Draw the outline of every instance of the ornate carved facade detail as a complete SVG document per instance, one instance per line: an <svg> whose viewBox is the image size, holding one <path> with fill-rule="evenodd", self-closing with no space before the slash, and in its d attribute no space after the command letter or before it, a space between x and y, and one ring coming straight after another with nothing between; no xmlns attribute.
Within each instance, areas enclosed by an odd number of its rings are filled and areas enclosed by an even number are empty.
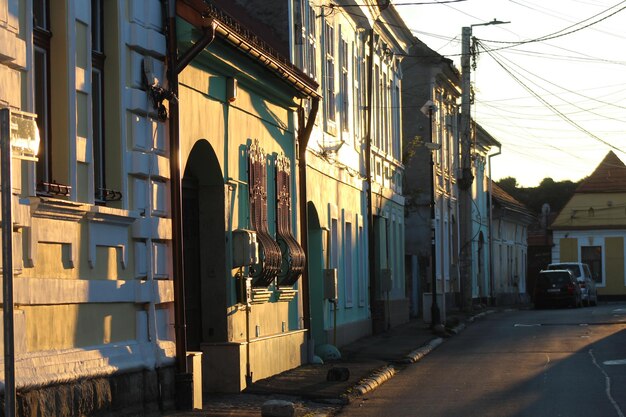
<svg viewBox="0 0 626 417"><path fill-rule="evenodd" d="M250 209L250 215L251 227L257 232L257 240L259 244L259 263L251 267L250 271L252 278L252 285L255 287L268 287L281 271L281 251L279 246L270 235L268 227L267 206L267 180L266 157L262 148L260 148L258 140L256 140L249 146L248 153L248 166Z"/></svg>
<svg viewBox="0 0 626 417"><path fill-rule="evenodd" d="M280 247L282 254L282 263L280 272L278 276L279 286L291 287L298 280L304 269L306 261L306 257L304 251L293 235L291 225L291 186L290 163L289 159L283 155L278 155L276 162L276 183L277 203L276 207L277 241Z"/></svg>

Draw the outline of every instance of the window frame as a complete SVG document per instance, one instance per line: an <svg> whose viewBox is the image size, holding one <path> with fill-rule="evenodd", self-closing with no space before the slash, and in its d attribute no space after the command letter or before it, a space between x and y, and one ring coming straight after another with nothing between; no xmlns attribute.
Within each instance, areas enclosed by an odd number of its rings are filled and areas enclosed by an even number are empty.
<svg viewBox="0 0 626 417"><path fill-rule="evenodd" d="M50 21L49 0L40 0L37 7L33 6L33 50L34 58L33 62L34 84L34 103L40 135L40 147L35 172L36 192L47 194L47 187L43 184L52 182L52 167L51 102L50 80L51 76L51 64L50 60L52 35ZM37 54L43 55L42 68L38 65ZM38 13L43 22L38 23ZM40 79L43 86L38 85Z"/></svg>
<svg viewBox="0 0 626 417"><path fill-rule="evenodd" d="M336 101L335 78L335 27L328 21L324 19L324 96L326 119L326 129L330 131L334 130L336 126Z"/></svg>
<svg viewBox="0 0 626 417"><path fill-rule="evenodd" d="M339 93L340 97L340 121L342 131L347 132L350 130L349 123L350 118L349 81L350 74L349 71L350 60L349 51L349 43L342 37L340 32L339 40L340 40L340 79Z"/></svg>
<svg viewBox="0 0 626 417"><path fill-rule="evenodd" d="M105 103L104 99L105 91L105 61L106 57L104 51L104 12L102 0L91 0L91 57L92 63L91 74L92 136L93 162L93 175L94 197L96 204L104 205L106 202L106 178L105 137Z"/></svg>

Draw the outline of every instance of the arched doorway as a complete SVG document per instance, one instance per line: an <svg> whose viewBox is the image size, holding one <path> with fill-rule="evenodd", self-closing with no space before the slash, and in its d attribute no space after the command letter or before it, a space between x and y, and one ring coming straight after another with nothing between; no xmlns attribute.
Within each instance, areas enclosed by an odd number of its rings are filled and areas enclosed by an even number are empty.
<svg viewBox="0 0 626 417"><path fill-rule="evenodd" d="M194 145L187 161L182 182L182 204L184 279L187 350L200 352L202 343L227 341L226 309L227 303L227 290L225 268L225 205L223 176L218 159L211 145L205 140L200 140Z"/></svg>

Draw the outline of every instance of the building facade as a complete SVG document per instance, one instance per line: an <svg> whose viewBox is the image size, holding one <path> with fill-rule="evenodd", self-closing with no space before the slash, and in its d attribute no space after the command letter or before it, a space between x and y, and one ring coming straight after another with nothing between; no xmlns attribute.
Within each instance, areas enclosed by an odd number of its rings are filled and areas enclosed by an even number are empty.
<svg viewBox="0 0 626 417"><path fill-rule="evenodd" d="M316 83L293 65L258 34L251 32L243 22L253 25L256 21L242 9L222 7L202 1L177 2L176 42L179 53L177 69L178 97L176 104L177 126L170 129L170 140L178 145L181 181L181 213L185 335L177 336L177 341L185 339L186 350L176 356L196 351L202 354L202 383L204 392L239 392L255 381L301 365L308 360L307 337L301 278L307 258L299 240L298 146L305 146L305 140L297 130L298 112L306 112L301 102L310 99L319 100ZM252 253L255 239L258 245L258 260Z"/></svg>
<svg viewBox="0 0 626 417"><path fill-rule="evenodd" d="M334 345L341 346L375 331L379 331L408 320L408 306L404 281L403 244L403 210L402 183L403 168L400 158L400 121L401 57L406 50L408 31L394 8L362 5L357 7L343 3L321 4L304 0L291 2L277 1L236 2L236 6L255 12L274 29L274 37L289 37L291 59L305 73L319 82L322 101L306 148L301 150L302 161L306 161L305 183L301 190L307 202L306 223L311 340L314 346ZM308 122L305 116L300 125Z"/></svg>
<svg viewBox="0 0 626 417"><path fill-rule="evenodd" d="M403 100L403 133L404 143L403 160L406 166L404 183L407 200L405 213L406 219L406 263L411 266L411 290L414 314L420 313L426 306L419 307L423 293L431 293L433 269L436 278L437 294L447 294L443 299L446 306L438 306L444 308L455 305L459 290L459 216L457 175L459 167L459 121L460 75L450 60L438 54L415 37L405 62Z"/></svg>
<svg viewBox="0 0 626 417"><path fill-rule="evenodd" d="M472 239L471 244L472 262L471 266L472 288L472 297L475 302L487 304L493 299L494 295L491 271L492 267L491 254L492 250L491 241L492 211L491 212L492 201L490 200L491 178L489 174L490 152L493 147L501 148L501 144L495 139L478 124L474 123L472 131L475 143L472 161L472 167L474 178L472 185Z"/></svg>
<svg viewBox="0 0 626 417"><path fill-rule="evenodd" d="M163 71L158 59L166 54L160 2L92 1L0 1L0 27L3 34L0 80L3 86L0 93L3 107L36 115L39 145L36 160L13 158L13 240L15 384L20 392L18 408L43 415L90 414L102 409L115 410L122 406L137 411L172 402L174 381L173 279L169 257L171 234L167 192L170 174L165 124L153 108L146 92L141 61L156 56L155 72ZM69 388L85 401L45 401L51 395L62 395Z"/></svg>
<svg viewBox="0 0 626 417"><path fill-rule="evenodd" d="M21 411L47 415L88 415L105 411L139 414L174 405L175 389L183 388L204 391L240 391L249 383L307 362L304 297L300 281L306 256L299 239L298 144L307 136L298 129L298 113L312 118L319 96L316 83L276 50L245 28L237 18L201 1L0 1L0 30L3 34L0 103L11 111L16 140L13 146L12 179L15 379ZM46 401L52 395L63 400ZM304 110L301 101L312 103Z"/></svg>
<svg viewBox="0 0 626 417"><path fill-rule="evenodd" d="M492 182L491 187L492 196L491 200L493 205L492 216L491 246L493 297L495 303L499 305L527 303L531 300L526 287L528 248L528 227L534 220L534 214L521 203L515 199L496 184Z"/></svg>
<svg viewBox="0 0 626 417"><path fill-rule="evenodd" d="M583 262L588 264L596 281L599 296L604 299L622 299L626 293L625 270L625 246L624 246L626 219L623 208L626 203L626 166L611 150L596 168L592 174L582 181L571 198L559 213L550 226L553 232L552 262Z"/></svg>

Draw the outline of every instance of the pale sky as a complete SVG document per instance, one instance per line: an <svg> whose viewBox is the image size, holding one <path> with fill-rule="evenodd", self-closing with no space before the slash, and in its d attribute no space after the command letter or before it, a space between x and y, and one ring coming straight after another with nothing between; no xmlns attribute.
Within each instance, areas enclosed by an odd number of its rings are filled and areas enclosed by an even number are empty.
<svg viewBox="0 0 626 417"><path fill-rule="evenodd" d="M576 181L591 174L610 149L622 160L626 160L626 111L626 1L608 0L447 0L392 0L394 4L408 26L418 38L440 54L453 59L460 69L461 27L497 20L511 22L507 24L473 27L473 36L493 52L487 53L482 48L472 78L476 92L476 101L472 108L472 117L502 144L502 154L492 158L492 175L495 180L512 176L523 186L536 186L546 176L556 181L567 180ZM497 43L536 40L545 36L552 39L529 42L511 47L512 43Z"/></svg>

